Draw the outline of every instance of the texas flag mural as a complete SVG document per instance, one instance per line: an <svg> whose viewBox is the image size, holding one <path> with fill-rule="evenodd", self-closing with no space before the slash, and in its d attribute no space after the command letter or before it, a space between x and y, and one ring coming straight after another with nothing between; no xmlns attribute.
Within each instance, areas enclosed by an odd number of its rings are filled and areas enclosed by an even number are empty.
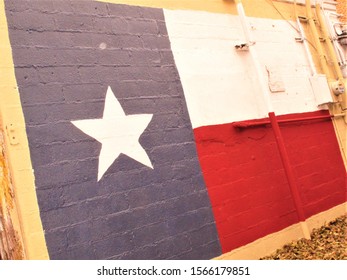
<svg viewBox="0 0 347 280"><path fill-rule="evenodd" d="M194 11L177 11L89 1L5 1L16 76L26 124L40 212L50 259L209 259L299 222L271 127L265 125L242 129L233 127L233 122L265 118L267 113L255 80L249 57L244 53L237 53L233 46L244 39L237 16ZM301 121L283 124L282 129L299 184L306 216L310 217L346 201L345 171L331 120L323 117L315 121ZM272 100L281 119L329 115L327 111L318 111L307 75L309 71L302 47L282 31L293 32L287 22L262 19L252 19L261 62L264 66L264 78L271 78L276 72L276 82L280 82L279 93L273 95ZM273 50L274 45L287 48Z"/></svg>

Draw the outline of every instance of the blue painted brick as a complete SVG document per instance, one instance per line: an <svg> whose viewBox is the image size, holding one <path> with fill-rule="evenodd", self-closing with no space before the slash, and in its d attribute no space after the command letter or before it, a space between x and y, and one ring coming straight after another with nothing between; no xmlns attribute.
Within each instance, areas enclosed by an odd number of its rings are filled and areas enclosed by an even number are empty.
<svg viewBox="0 0 347 280"><path fill-rule="evenodd" d="M92 236L91 232L92 232L93 225L91 221L87 221L87 222L82 223L71 226L69 226L66 230L66 234L68 242L68 244L73 244L73 246L76 246L83 243L86 243L90 241Z"/></svg>
<svg viewBox="0 0 347 280"><path fill-rule="evenodd" d="M39 81L42 83L58 83L65 84L76 83L80 82L79 72L78 67L74 66L59 66L55 67L39 67L37 68L37 72L39 77Z"/></svg>
<svg viewBox="0 0 347 280"><path fill-rule="evenodd" d="M136 247L141 247L145 245L154 244L152 243L157 242L169 236L169 235L167 223L166 221L154 224L139 228L133 231L134 239L134 243Z"/></svg>
<svg viewBox="0 0 347 280"><path fill-rule="evenodd" d="M59 230L55 230L47 231L45 233L45 239L50 245L52 242L52 246L50 249L51 252L63 251L67 251L66 250L68 246L68 242L66 233L66 229L57 229Z"/></svg>
<svg viewBox="0 0 347 280"><path fill-rule="evenodd" d="M125 195L123 194L113 194L109 195L100 197L96 197L83 202L83 206L85 210L87 213L88 217L92 218L96 218L101 217L120 212L127 210L129 208L129 204Z"/></svg>
<svg viewBox="0 0 347 280"><path fill-rule="evenodd" d="M189 236L182 234L184 235L177 235L166 239L162 241L157 244L160 259L166 259L171 258L176 259L180 259L178 256L183 253L188 252L192 249L192 245Z"/></svg>
<svg viewBox="0 0 347 280"><path fill-rule="evenodd" d="M174 219L169 221L168 228L169 226L169 231L174 235L188 231L190 231L193 229L198 229L205 225L210 223L214 221L213 217L208 208L203 208L198 210L187 213Z"/></svg>
<svg viewBox="0 0 347 280"><path fill-rule="evenodd" d="M15 52L19 54L13 58L14 60L14 64L18 67L29 67L34 65L39 66L49 66L56 65L57 61L55 55L57 54L52 54L52 51L48 49L43 49L35 47L16 46L18 47L14 47L15 51Z"/></svg>
<svg viewBox="0 0 347 280"><path fill-rule="evenodd" d="M81 134L77 128L70 122L59 122L55 123L39 125L27 125L27 133L31 140L31 145L34 147L38 147L48 144L46 143L66 142L66 143L86 140L90 140L90 137L82 133Z"/></svg>
<svg viewBox="0 0 347 280"><path fill-rule="evenodd" d="M170 257L170 259L175 259L194 260L198 260L211 259L215 257L218 253L219 249L218 244L217 246L215 242L198 247L194 247L194 250L178 255L180 256ZM205 253L208 252L207 254Z"/></svg>
<svg viewBox="0 0 347 280"><path fill-rule="evenodd" d="M128 19L127 23L128 29L129 34L139 35L150 34L154 34L154 35L158 34L158 29L157 22L154 20L140 20L142 21L132 19Z"/></svg>
<svg viewBox="0 0 347 280"><path fill-rule="evenodd" d="M100 109L104 109L104 100L94 100L90 102L86 102L82 105L78 103L57 103L41 105L31 105L23 106L24 110L31 111L30 116L26 119L27 125L38 125L50 123L55 123L61 121L79 120L85 118L88 111L91 115L95 111L95 115L99 114ZM81 109L83 105L83 111Z"/></svg>
<svg viewBox="0 0 347 280"><path fill-rule="evenodd" d="M6 10L13 12L24 12L30 9L30 0L22 0L21 3L21 5L16 4L12 1L7 1L5 2L5 6Z"/></svg>
<svg viewBox="0 0 347 280"><path fill-rule="evenodd" d="M91 180L96 180L97 172L97 158L93 159L89 159L86 161L81 161L65 162L44 166L39 167L35 169L35 177L38 181L36 184L37 188L50 188L78 182L83 182ZM47 174L52 174L48 177ZM91 171L94 170L94 172Z"/></svg>
<svg viewBox="0 0 347 280"><path fill-rule="evenodd" d="M68 9L72 8L73 13L78 13L82 14L91 15L95 17L100 16L104 16L108 14L108 5L105 3L98 2L94 2L94 1L88 5L85 5L84 1L71 1L71 3ZM55 5L58 7L59 3Z"/></svg>
<svg viewBox="0 0 347 280"><path fill-rule="evenodd" d="M99 83L90 83L86 84L77 84L63 85L62 87L63 99L67 102L80 102L84 100L101 100L104 102L107 89L108 88L104 85ZM100 112L97 113L101 116Z"/></svg>
<svg viewBox="0 0 347 280"><path fill-rule="evenodd" d="M62 196L63 192L62 188L55 188L54 190L50 189L37 189L36 192L38 199L43 202L39 205L41 211L45 212L63 207L65 202L63 197Z"/></svg>
<svg viewBox="0 0 347 280"><path fill-rule="evenodd" d="M72 204L76 204L76 202L81 202L95 197L104 196L108 195L110 192L109 188L106 187L102 185L97 185L96 180L91 180L93 181L80 182L73 184L65 185L67 186L62 187L63 193L62 192L63 199L67 205Z"/></svg>
<svg viewBox="0 0 347 280"><path fill-rule="evenodd" d="M141 40L142 38L144 48L148 49L157 50L168 50L171 48L170 43L167 36L165 35L160 35L162 34L158 35L141 35Z"/></svg>
<svg viewBox="0 0 347 280"><path fill-rule="evenodd" d="M84 31L93 30L94 22L94 18L90 16L81 16L77 14L63 14L59 13L54 16L54 20L58 31L80 31L78 32Z"/></svg>
<svg viewBox="0 0 347 280"><path fill-rule="evenodd" d="M71 246L66 250L62 251L58 251L50 253L50 259L53 260L70 260L68 259L77 260L94 260L98 257L97 256L94 249L91 249L91 245L89 243L86 243L75 246Z"/></svg>
<svg viewBox="0 0 347 280"><path fill-rule="evenodd" d="M35 67L31 66L32 67L25 67L17 68L16 71L16 78L21 80L21 87L23 87L35 85L39 84L41 81L37 71Z"/></svg>
<svg viewBox="0 0 347 280"><path fill-rule="evenodd" d="M168 33L165 21L163 20L157 20L157 24L159 32L160 35L167 36L168 34Z"/></svg>
<svg viewBox="0 0 347 280"><path fill-rule="evenodd" d="M35 30L39 31L50 30L54 30L55 28L55 23L54 16L50 14L38 13L40 12L26 10L26 12L19 12L18 15L15 13L9 13L8 16L10 18L12 17L16 20L10 20L9 28L24 30ZM42 21L44 21L46 25L42 25Z"/></svg>
<svg viewBox="0 0 347 280"><path fill-rule="evenodd" d="M80 223L87 220L89 218L86 213L81 206L82 205L77 204L66 207L43 212L41 212L45 214L41 217L43 224L44 224L47 231L57 229L61 227L71 226L72 225L76 223Z"/></svg>
<svg viewBox="0 0 347 280"><path fill-rule="evenodd" d="M21 95L21 101L24 107L27 105L36 105L48 103L48 104L57 103L61 103L65 101L63 94L63 85L51 85L43 84L37 83L39 84L28 85L24 87L22 86L20 87Z"/></svg>
<svg viewBox="0 0 347 280"><path fill-rule="evenodd" d="M134 244L132 238L132 236L128 234L124 234L122 235L113 235L99 241L93 242L92 245L95 250L96 256L96 258L101 259L106 259L112 256L126 252L134 248Z"/></svg>
<svg viewBox="0 0 347 280"><path fill-rule="evenodd" d="M130 59L130 52L126 50L121 50L105 49L103 50L99 50L97 53L97 57L99 65L106 66L128 66L132 65L132 61Z"/></svg>

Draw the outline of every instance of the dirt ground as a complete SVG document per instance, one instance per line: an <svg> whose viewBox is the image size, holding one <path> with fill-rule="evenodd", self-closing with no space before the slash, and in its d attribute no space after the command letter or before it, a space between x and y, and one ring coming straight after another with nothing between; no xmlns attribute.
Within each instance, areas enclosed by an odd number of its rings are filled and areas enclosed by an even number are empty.
<svg viewBox="0 0 347 280"><path fill-rule="evenodd" d="M347 260L347 215L344 215L318 229L313 230L311 236L311 240L302 239L290 243L277 250L274 254L260 259L263 260Z"/></svg>

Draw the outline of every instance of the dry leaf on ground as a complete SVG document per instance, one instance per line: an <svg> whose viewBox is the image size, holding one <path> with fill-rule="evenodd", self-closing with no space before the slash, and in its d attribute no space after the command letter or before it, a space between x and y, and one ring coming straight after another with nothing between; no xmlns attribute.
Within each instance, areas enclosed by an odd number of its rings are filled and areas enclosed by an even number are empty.
<svg viewBox="0 0 347 280"><path fill-rule="evenodd" d="M297 240L285 245L283 248L279 249L272 255L261 258L261 260L347 260L347 215L344 215L326 225L314 230L311 234L311 240L303 239Z"/></svg>

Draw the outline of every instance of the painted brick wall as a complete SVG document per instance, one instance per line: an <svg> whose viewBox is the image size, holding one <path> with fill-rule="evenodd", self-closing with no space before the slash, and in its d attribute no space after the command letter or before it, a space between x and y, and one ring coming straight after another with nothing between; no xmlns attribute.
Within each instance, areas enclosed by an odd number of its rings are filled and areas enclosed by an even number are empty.
<svg viewBox="0 0 347 280"><path fill-rule="evenodd" d="M244 40L238 18L234 16L192 11L176 11L144 8L85 1L23 1L19 2L6 1L6 5L17 80L26 121L41 215L50 256L54 259L78 258L119 259L213 258L221 253L219 241L224 253L298 222L288 185L271 128L267 126L245 129L235 129L231 122L266 117L266 112L248 53L235 52L234 45ZM345 172L331 120L280 125L299 186L306 218L345 202ZM303 46L295 41L297 34L287 21L256 18L251 18L250 22L265 81L270 77L265 66L271 67L284 83L284 90L270 95L276 111L282 118L319 116L328 114L317 110L309 78L309 69ZM106 90L109 85L126 114L154 114L153 120L139 140L154 165L154 172L121 154L99 183L96 179L100 144L73 126L70 121L102 117Z"/></svg>
<svg viewBox="0 0 347 280"><path fill-rule="evenodd" d="M273 132L270 126L262 126L237 129L231 123L207 128L198 128L194 130L199 154L215 217L223 251L226 252L251 242L270 233L278 231L298 222L298 218L294 205ZM281 128L292 166L294 170L304 208L305 218L329 209L345 202L346 185L345 172L331 120L323 121L298 122L289 124L281 124ZM280 116L280 120L302 117L319 116L327 112L318 112L295 115Z"/></svg>
<svg viewBox="0 0 347 280"><path fill-rule="evenodd" d="M263 118L267 116L266 106L257 81L255 68L248 52L236 50L234 46L245 41L239 16L208 13L199 13L192 11L184 11L164 10L166 22L176 63L179 71L187 102L191 120L194 128L202 126L233 122L241 120ZM314 94L309 80L310 70L303 44L296 42L297 33L287 21L259 18L248 18L251 29L252 39L257 42L253 47L257 53L262 72L262 79L268 84L270 79L268 69L272 70L277 77L274 81L283 83L283 88L277 92L269 94L276 114L286 114L313 111L317 110Z"/></svg>
<svg viewBox="0 0 347 280"><path fill-rule="evenodd" d="M233 121L259 119L267 116L267 111L253 62L248 51L236 51L234 46L245 40L239 17L231 15L208 14L191 11L181 11L165 10L165 16L177 66L179 70L193 126L202 168L212 204L223 251L227 252L298 222L298 218L273 133L271 127L262 127L237 130L232 126ZM313 89L310 83L310 69L303 45L295 40L298 34L294 27L296 22L259 18L248 18L250 33L256 44L250 47L256 52L262 74L260 78L270 87L273 73L275 83L281 84L278 91L268 91L275 113L283 118L300 117L320 115L327 113L318 111ZM306 218L345 202L346 182L344 168L332 123L329 121L323 122L281 126L284 139L301 193Z"/></svg>
<svg viewBox="0 0 347 280"><path fill-rule="evenodd" d="M35 176L35 181L41 216L50 258L55 259L157 259L180 258L207 259L217 256L221 253L212 212L197 157L193 134L182 89L171 51L162 10L83 1L6 1L6 6L17 81L25 118ZM153 114L153 119L139 140L152 161L153 170L126 156L121 154L102 179L97 183L97 168L100 144L73 126L71 120L101 118L104 106L107 86L112 88L126 114Z"/></svg>

